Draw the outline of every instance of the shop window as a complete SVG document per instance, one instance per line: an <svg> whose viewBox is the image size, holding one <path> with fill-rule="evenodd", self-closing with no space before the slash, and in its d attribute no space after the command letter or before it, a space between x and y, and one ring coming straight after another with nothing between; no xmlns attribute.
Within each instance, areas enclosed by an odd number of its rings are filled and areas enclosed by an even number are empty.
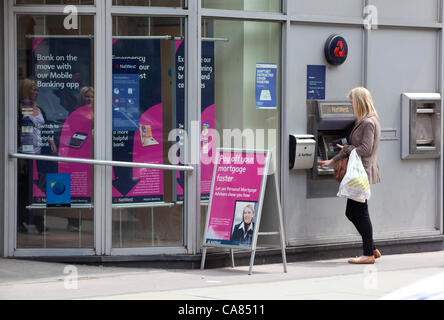
<svg viewBox="0 0 444 320"><path fill-rule="evenodd" d="M16 0L16 4L19 5L70 5L94 5L94 0Z"/></svg>
<svg viewBox="0 0 444 320"><path fill-rule="evenodd" d="M276 172L279 172L280 153L279 149L281 97L281 24L272 22L237 21L229 20L204 19L202 27L202 143L201 155L203 162L201 166L201 173L202 179L201 188L203 193L210 191L212 172L212 166L204 163L210 163L217 147L241 149L269 149L273 155L273 161L276 165ZM205 213L202 209L202 226L204 226Z"/></svg>
<svg viewBox="0 0 444 320"><path fill-rule="evenodd" d="M17 18L17 63L18 67L17 100L17 148L19 153L35 156L45 156L94 159L94 86L94 16L80 16L79 30L67 31L63 25L64 16L20 15ZM94 248L93 174L94 167L82 164L71 164L41 160L18 160L17 195L17 248Z"/></svg>
<svg viewBox="0 0 444 320"><path fill-rule="evenodd" d="M184 19L164 17L137 17L115 16L113 20L113 57L112 74L113 78L112 109L113 161L159 164L171 164L169 160L169 150L173 143L169 141L169 133L178 126L178 119L184 116L184 100L177 97L175 88L178 76L176 72L176 61L185 62L185 51L181 54L179 60L177 53L180 46L184 44ZM112 212L112 244L114 248L179 247L184 246L183 221L184 182L178 172L138 168L123 168L113 167ZM186 88L181 68L181 88Z"/></svg>
<svg viewBox="0 0 444 320"><path fill-rule="evenodd" d="M158 7L176 7L183 8L184 6L185 0L113 0L113 5L118 6L137 6Z"/></svg>
<svg viewBox="0 0 444 320"><path fill-rule="evenodd" d="M202 0L202 7L205 8L214 9L237 10L249 11L264 12L281 12L281 4L282 0L228 0L224 1L218 0Z"/></svg>

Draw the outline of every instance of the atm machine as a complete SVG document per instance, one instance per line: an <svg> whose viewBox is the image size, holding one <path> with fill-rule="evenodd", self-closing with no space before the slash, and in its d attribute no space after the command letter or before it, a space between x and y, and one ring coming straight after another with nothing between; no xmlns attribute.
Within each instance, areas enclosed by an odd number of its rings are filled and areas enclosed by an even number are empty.
<svg viewBox="0 0 444 320"><path fill-rule="evenodd" d="M333 176L333 167L326 167L322 168L317 165L318 161L328 160L331 159L339 153L340 149L336 146L337 144L344 145L348 143L349 136L353 128L356 121L351 102L338 101L310 100L307 103L308 124L307 122L308 132L313 135L316 142L316 154L314 161L313 169L308 173L307 182L307 197L312 198L335 197L337 194L339 185Z"/></svg>
<svg viewBox="0 0 444 320"><path fill-rule="evenodd" d="M401 157L403 160L414 159L439 159L441 155L441 95L438 93L402 93L402 108L401 112L402 118L402 132Z"/></svg>

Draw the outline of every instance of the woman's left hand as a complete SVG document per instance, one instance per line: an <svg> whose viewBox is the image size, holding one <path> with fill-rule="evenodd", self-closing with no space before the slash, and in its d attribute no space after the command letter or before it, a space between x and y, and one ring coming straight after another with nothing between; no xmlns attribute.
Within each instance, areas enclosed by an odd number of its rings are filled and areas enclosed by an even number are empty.
<svg viewBox="0 0 444 320"><path fill-rule="evenodd" d="M337 144L336 146L341 149L340 152L343 152L344 150L344 146Z"/></svg>

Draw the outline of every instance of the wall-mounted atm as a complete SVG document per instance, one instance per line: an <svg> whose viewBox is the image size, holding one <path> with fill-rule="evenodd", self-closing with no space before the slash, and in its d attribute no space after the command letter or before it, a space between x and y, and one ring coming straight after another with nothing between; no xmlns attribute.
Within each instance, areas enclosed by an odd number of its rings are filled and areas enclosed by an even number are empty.
<svg viewBox="0 0 444 320"><path fill-rule="evenodd" d="M402 93L402 143L401 158L405 160L408 159L431 159L440 157L441 149L441 95L438 93Z"/></svg>
<svg viewBox="0 0 444 320"><path fill-rule="evenodd" d="M308 100L307 105L308 124L307 122L308 133L314 135L316 142L316 153L314 166L307 179L308 186L307 189L307 197L311 198L320 197L331 197L336 196L338 188L338 183L334 180L333 173L333 168L330 167L322 168L317 165L317 162L331 159L341 151L336 145L338 144L343 145L348 143L348 138L355 123L356 119L354 115L352 104L349 102L340 101Z"/></svg>

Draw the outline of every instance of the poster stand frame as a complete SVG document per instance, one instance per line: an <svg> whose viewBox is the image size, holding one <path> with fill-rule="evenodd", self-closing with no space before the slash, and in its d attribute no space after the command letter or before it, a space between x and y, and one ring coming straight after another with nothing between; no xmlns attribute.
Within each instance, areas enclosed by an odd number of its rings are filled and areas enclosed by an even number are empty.
<svg viewBox="0 0 444 320"><path fill-rule="evenodd" d="M202 247L201 270L204 270L207 252L207 247L230 248L231 266L235 269L234 250L238 249L250 251L249 275L252 276L255 256L257 249L257 244L258 236L280 235L280 244L284 273L287 273L286 246L285 233L284 229L282 208L280 198L278 179L275 170L270 174L270 164L272 164L272 153L268 150L251 150L229 149L217 149L216 154L209 203L207 209L205 233L208 229L211 210L211 204L214 193L214 189L217 172L217 166L219 159L221 153L259 153L266 154L266 158L262 176L261 190L260 192L258 212L257 216L255 229L252 241L251 247L240 246L220 244L205 244L206 234L204 236ZM274 210L267 209L267 214L277 213L277 217L279 225L279 230L270 232L260 232L260 224L266 195L269 197L274 197L275 205Z"/></svg>

